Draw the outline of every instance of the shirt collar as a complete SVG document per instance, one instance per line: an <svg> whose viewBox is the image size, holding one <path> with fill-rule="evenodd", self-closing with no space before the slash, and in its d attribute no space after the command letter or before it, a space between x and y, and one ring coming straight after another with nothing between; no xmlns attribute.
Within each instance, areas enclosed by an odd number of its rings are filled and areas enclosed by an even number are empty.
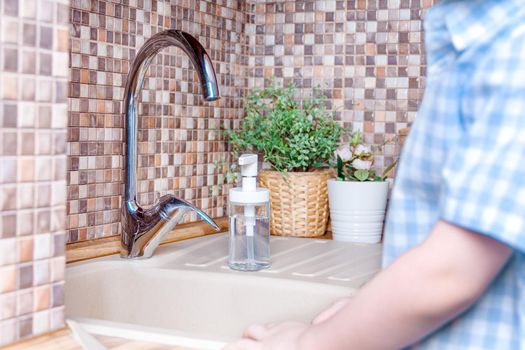
<svg viewBox="0 0 525 350"><path fill-rule="evenodd" d="M508 19L514 17L517 12L522 12L525 6L523 5L522 0L444 0L436 6L435 16L429 16L429 20L439 22L445 25L450 36L450 40L456 51L462 51L471 46L476 44L480 44L489 40L501 30L508 23Z"/></svg>

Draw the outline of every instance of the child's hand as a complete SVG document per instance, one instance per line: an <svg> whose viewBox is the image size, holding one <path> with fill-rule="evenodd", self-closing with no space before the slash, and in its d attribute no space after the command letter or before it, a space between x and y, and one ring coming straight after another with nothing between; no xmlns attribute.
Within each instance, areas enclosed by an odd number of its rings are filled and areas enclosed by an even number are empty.
<svg viewBox="0 0 525 350"><path fill-rule="evenodd" d="M254 325L247 328L243 335L243 338L226 346L223 350L299 350L299 340L301 336L309 327L308 325L296 322L288 322L272 326L268 326Z"/></svg>
<svg viewBox="0 0 525 350"><path fill-rule="evenodd" d="M313 319L312 324L315 325L323 322L327 320L337 313L349 303L350 299L351 298L342 298L334 303L333 305L319 314Z"/></svg>

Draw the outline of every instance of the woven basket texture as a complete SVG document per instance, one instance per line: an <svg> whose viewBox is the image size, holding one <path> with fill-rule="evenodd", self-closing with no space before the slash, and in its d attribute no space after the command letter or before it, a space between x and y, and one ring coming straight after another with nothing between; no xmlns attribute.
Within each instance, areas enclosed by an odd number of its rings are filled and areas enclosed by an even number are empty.
<svg viewBox="0 0 525 350"><path fill-rule="evenodd" d="M329 216L327 180L332 177L332 172L328 170L321 170L313 172L290 172L285 174L275 171L265 170L260 173L260 181L262 186L270 190L270 201L271 207L270 230L272 235L303 237L318 237L324 235L326 230Z"/></svg>

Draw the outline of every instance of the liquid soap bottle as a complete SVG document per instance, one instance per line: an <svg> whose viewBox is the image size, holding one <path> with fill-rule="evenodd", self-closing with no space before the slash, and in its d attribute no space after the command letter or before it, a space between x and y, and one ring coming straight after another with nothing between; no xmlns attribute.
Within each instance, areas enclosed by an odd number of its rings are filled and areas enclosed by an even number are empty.
<svg viewBox="0 0 525 350"><path fill-rule="evenodd" d="M242 177L242 186L234 188L229 191L229 215L230 219L229 228L229 267L236 270L249 271L255 271L270 267L270 249L269 245L270 237L269 221L270 215L269 190L257 187L258 159L257 154L243 154L239 158L240 173Z"/></svg>

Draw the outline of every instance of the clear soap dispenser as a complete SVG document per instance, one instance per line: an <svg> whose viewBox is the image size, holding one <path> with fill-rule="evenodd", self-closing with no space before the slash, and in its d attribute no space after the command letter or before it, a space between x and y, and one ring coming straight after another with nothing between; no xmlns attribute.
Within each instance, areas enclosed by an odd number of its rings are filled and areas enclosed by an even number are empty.
<svg viewBox="0 0 525 350"><path fill-rule="evenodd" d="M229 195L229 212L230 222L229 229L230 233L229 248L229 265L231 269L246 271L254 271L270 267L270 250L269 246L270 236L269 220L270 214L269 193L268 189L257 187L258 159L257 154L244 154L239 157L239 163L242 180L242 187L237 187L230 190Z"/></svg>

